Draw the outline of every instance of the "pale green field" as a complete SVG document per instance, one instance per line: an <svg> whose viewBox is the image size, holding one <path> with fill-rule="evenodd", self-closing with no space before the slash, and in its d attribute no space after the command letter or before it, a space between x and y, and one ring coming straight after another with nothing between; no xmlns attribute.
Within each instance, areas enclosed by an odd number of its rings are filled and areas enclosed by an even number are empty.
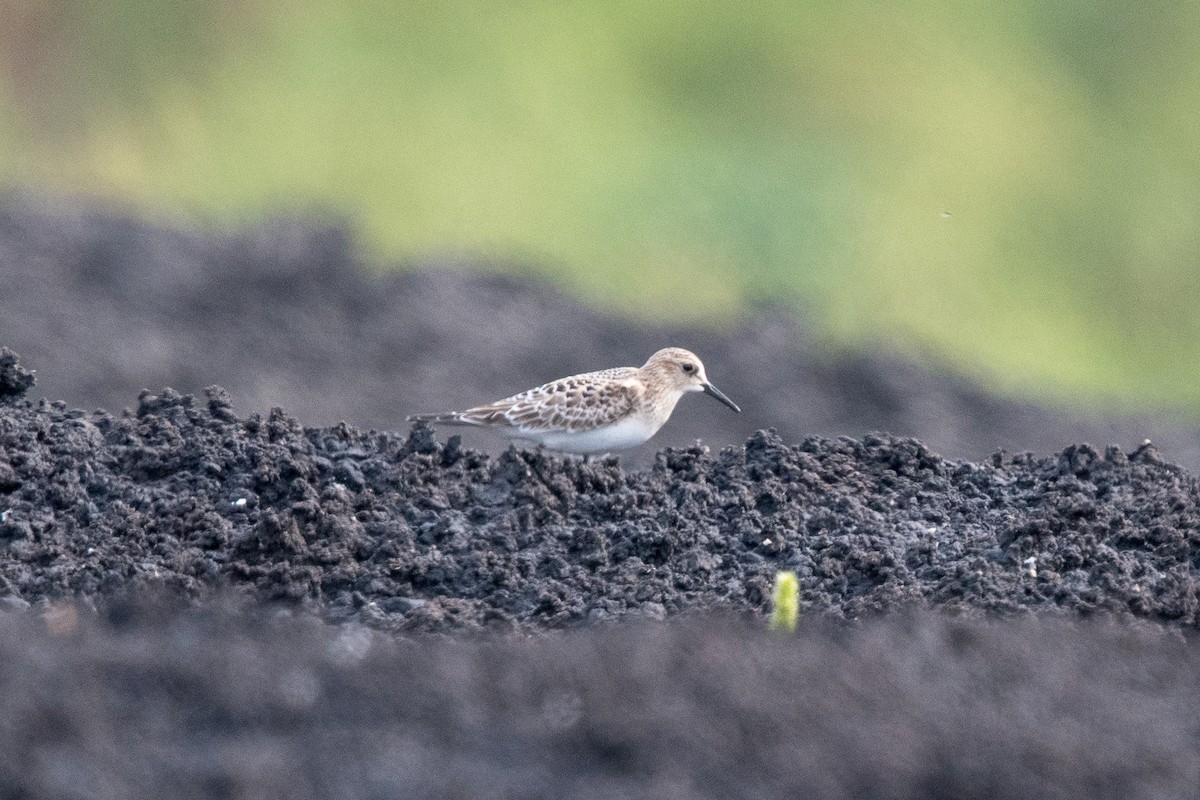
<svg viewBox="0 0 1200 800"><path fill-rule="evenodd" d="M525 265L598 303L617 305L631 313L723 322L763 299L802 307L831 343L889 345L953 364L1001 389L1082 405L1171 405L1200 416L1200 4L1095 2L831 3L629 0L595 3L224 0L83 2L0 0L0 183L118 198L148 215L184 212L210 225L240 224L277 212L326 212L354 222L374 254L395 261L457 251Z"/></svg>

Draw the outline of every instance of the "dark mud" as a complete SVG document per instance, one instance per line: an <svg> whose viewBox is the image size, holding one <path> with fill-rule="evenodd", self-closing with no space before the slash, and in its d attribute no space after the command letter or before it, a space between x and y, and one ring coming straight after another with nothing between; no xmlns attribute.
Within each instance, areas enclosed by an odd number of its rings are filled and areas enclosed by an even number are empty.
<svg viewBox="0 0 1200 800"><path fill-rule="evenodd" d="M811 440L790 447L768 433L716 456L697 450L667 452L644 473L508 451L497 459L436 442L426 428L406 437L336 428L304 429L282 413L239 419L216 389L203 402L171 392L144 396L133 416L93 414L17 399L0 405L0 586L0 795L49 798L412 797L1185 798L1200 789L1196 623L1196 481L1147 447L1128 455L1075 446L1055 457L972 464L941 459L911 439ZM796 636L768 635L761 616L769 578L779 566L799 570L807 607ZM543 633L534 637L446 636L481 629ZM929 611L878 616L916 603ZM1127 620L1080 625L1080 616ZM581 624L614 616L621 624Z"/></svg>
<svg viewBox="0 0 1200 800"><path fill-rule="evenodd" d="M168 386L196 395L212 383L226 387L243 415L281 406L306 425L327 426L343 420L357 427L403 430L408 413L458 408L501 397L565 374L641 362L665 344L688 347L701 355L713 380L744 408L740 416L705 398L686 398L654 443L658 447L692 445L698 437L715 448L739 444L759 429L774 427L788 443L813 435L859 437L876 429L917 438L942 455L979 460L1000 449L1049 453L1080 442L1131 449L1149 437L1172 462L1200 468L1200 427L1155 417L1085 416L994 397L968 381L886 353L831 353L819 346L790 312L762 310L728 330L644 324L582 305L536 281L465 271L478 264L427 261L399 271L366 262L345 229L285 219L239 234L202 233L164 227L68 203L0 195L0 342L16 350L41 377L38 395L88 409L131 407L140 390ZM624 455L626 466L652 464L654 446ZM480 437L467 443L501 451L504 444Z"/></svg>
<svg viewBox="0 0 1200 800"><path fill-rule="evenodd" d="M0 402L10 401L21 398L35 383L34 373L20 365L18 356L9 349L5 347L0 349Z"/></svg>
<svg viewBox="0 0 1200 800"><path fill-rule="evenodd" d="M0 337L38 370L39 385L10 351L0 352L0 789L0 797L426 797L1193 797L1200 795L1199 486L1191 473L1166 461L1200 464L1195 430L1154 420L1075 421L1062 414L989 397L970 385L890 357L822 355L784 316L761 315L729 333L631 326L523 281L436 271L376 277L361 267L345 234L297 223L231 237L179 233L110 215L32 208L12 199L0 204ZM570 371L639 360L665 342L694 347L748 413L739 418L701 399L681 406L663 441L689 445L697 434L729 449L689 447L588 464L498 448L490 455L398 422L406 413L486 398ZM796 637L763 631L770 581L778 568L799 573L804 619ZM934 447L901 436L864 434L873 427L923 435ZM1003 444L1044 455L987 455ZM1081 440L1128 442L1126 449L1076 444Z"/></svg>
<svg viewBox="0 0 1200 800"><path fill-rule="evenodd" d="M627 473L614 459L590 464L512 449L495 458L437 439L422 425L407 436L339 427L306 429L281 412L238 419L225 392L212 388L204 401L170 391L142 396L136 413L119 416L68 410L62 405L16 401L0 407L0 592L24 600L101 596L132 585L164 585L191 597L230 587L261 601L285 601L381 628L426 631L482 628L539 630L631 615L661 618L683 611L716 608L763 611L776 570L796 570L808 612L851 618L917 604L971 612L1052 608L1138 617L1193 628L1197 623L1196 563L1200 558L1200 492L1196 479L1145 445L1130 454L1078 445L1050 458L1000 457L978 464L941 458L915 440L879 435L858 440L810 438L791 446L769 431L715 454L700 448L660 453L652 469Z"/></svg>
<svg viewBox="0 0 1200 800"><path fill-rule="evenodd" d="M597 628L526 640L397 642L359 627L320 627L309 621L216 609L183 613L162 602L138 608L119 603L98 618L59 607L38 618L0 613L0 793L7 797L136 798L677 798L1068 798L1194 798L1200 770L1195 719L1200 708L1200 649L1146 626L1083 625L1032 619L979 623L918 614L845 629L807 622L796 636L779 636L732 620L708 619Z"/></svg>

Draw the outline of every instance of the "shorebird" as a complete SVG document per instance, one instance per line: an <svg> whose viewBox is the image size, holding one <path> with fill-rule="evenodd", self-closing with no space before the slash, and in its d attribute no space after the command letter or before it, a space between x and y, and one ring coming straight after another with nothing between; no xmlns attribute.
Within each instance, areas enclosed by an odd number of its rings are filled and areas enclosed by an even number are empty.
<svg viewBox="0 0 1200 800"><path fill-rule="evenodd" d="M701 359L686 349L671 347L655 352L642 367L613 368L566 377L497 401L463 411L412 415L406 420L438 424L475 426L497 430L514 441L543 447L551 451L588 456L637 446L649 440L667 422L680 398L687 392L705 392L740 414L740 408L708 380Z"/></svg>

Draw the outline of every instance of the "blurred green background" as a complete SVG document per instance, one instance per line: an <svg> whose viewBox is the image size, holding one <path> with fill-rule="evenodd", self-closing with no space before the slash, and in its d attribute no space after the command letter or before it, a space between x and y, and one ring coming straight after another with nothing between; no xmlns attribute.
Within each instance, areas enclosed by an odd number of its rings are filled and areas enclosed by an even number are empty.
<svg viewBox="0 0 1200 800"><path fill-rule="evenodd" d="M450 252L475 254L547 277L588 299L632 314L724 323L764 300L801 308L831 346L889 346L966 371L998 389L1081 406L1169 406L1200 415L1200 3L1093 0L990 2L736 2L653 0L584 3L235 0L0 0L0 185L116 199L148 217L186 215L212 226L243 224L280 211L329 213L355 222L372 256L397 261Z"/></svg>

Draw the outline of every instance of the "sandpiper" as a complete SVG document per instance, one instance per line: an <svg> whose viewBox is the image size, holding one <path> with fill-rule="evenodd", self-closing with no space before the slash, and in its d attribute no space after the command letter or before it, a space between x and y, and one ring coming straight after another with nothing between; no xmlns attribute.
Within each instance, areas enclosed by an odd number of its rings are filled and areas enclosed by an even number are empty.
<svg viewBox="0 0 1200 800"><path fill-rule="evenodd" d="M407 420L450 425L467 425L495 429L517 442L539 445L553 451L587 456L637 446L649 440L668 420L678 400L687 392L705 392L740 414L740 408L708 381L703 365L697 356L685 349L672 347L656 351L641 368L625 367L578 374L551 382L498 401L459 412L411 415Z"/></svg>

